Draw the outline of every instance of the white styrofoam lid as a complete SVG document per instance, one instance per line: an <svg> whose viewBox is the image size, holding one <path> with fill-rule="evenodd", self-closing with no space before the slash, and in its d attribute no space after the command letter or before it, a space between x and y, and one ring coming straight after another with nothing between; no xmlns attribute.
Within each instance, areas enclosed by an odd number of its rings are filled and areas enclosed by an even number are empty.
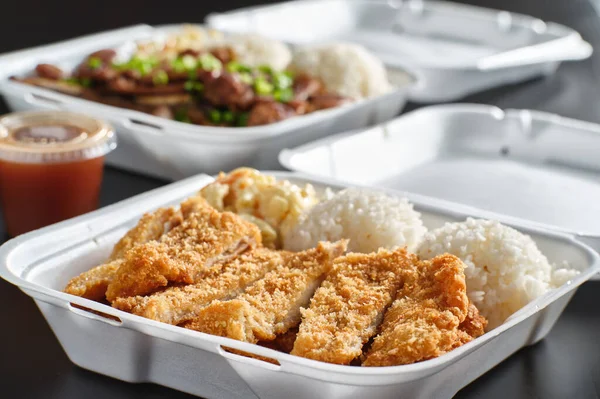
<svg viewBox="0 0 600 399"><path fill-rule="evenodd" d="M354 134L338 135L291 150L285 150L280 155L280 162L291 170L340 180L346 182L397 189L443 199L526 220L548 227L578 234L600 236L600 126L527 111L503 111L487 106L454 105L429 107L406 114L384 126L379 126Z"/></svg>

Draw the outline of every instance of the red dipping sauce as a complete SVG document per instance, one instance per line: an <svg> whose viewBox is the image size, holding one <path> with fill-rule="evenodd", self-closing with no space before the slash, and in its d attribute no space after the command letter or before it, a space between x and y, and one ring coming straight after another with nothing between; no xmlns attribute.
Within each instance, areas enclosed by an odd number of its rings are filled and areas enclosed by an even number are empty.
<svg viewBox="0 0 600 399"><path fill-rule="evenodd" d="M116 147L116 140L113 129L103 122L86 116L64 112L28 112L10 114L0 118L0 203L9 235L14 236L79 215L89 212L97 208L103 173L104 156Z"/></svg>

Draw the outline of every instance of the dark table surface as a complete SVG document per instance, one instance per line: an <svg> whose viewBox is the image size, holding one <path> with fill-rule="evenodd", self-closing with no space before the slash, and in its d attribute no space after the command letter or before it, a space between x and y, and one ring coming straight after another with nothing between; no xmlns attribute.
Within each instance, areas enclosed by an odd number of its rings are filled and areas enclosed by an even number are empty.
<svg viewBox="0 0 600 399"><path fill-rule="evenodd" d="M600 282L590 282L581 287L548 337L533 347L525 348L457 394L457 398L598 398L600 394L600 339L600 310L596 305L600 298ZM129 384L91 373L71 364L31 299L9 284L0 279L0 398L68 399L133 398L184 398L189 396L170 389L148 384ZM79 1L42 2L30 0L9 0L3 7L0 29L0 53L68 38L83 34L144 22L152 24L201 21L208 12L232 9L253 2L222 0L218 2L180 0L174 4L147 0L107 0L95 3ZM504 108L531 108L599 123L600 96L597 85L599 55L594 55L590 60L563 65L554 76L485 92L462 100L497 105ZM469 0L473 4L523 13L568 25L576 29L593 45L600 44L600 21L590 1L580 0ZM167 183L107 167L101 195L101 205L107 205ZM4 226L0 224L0 237L5 237ZM419 104L409 104L407 110L417 108ZM0 112L7 109L0 103Z"/></svg>

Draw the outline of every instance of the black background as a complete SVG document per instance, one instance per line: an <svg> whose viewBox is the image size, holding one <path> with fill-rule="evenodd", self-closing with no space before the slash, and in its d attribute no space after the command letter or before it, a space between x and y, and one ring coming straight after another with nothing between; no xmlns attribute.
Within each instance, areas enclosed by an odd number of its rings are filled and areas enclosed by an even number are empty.
<svg viewBox="0 0 600 399"><path fill-rule="evenodd" d="M600 283L589 282L579 290L548 337L537 345L524 349L458 393L457 398L600 398L600 312L598 308ZM169 389L147 384L129 384L91 373L71 364L31 299L4 281L0 281L0 398L64 398L68 399L133 398L186 398L190 396ZM97 2L69 0L63 1L4 0L0 11L0 53L71 38L79 35L141 23L157 24L187 22L201 22L208 12L227 10L252 4L252 1L205 1L108 0ZM599 123L598 54L583 62L566 64L553 76L478 94L462 100L498 105L503 108L527 108L547 111ZM593 45L600 44L600 20L590 2L581 0L470 0L471 4L524 13L570 26L578 30ZM103 206L167 183L128 173L107 167L101 197ZM420 104L409 104L407 110L418 108ZM3 225L0 225L0 237L5 237ZM0 104L0 113L8 110Z"/></svg>

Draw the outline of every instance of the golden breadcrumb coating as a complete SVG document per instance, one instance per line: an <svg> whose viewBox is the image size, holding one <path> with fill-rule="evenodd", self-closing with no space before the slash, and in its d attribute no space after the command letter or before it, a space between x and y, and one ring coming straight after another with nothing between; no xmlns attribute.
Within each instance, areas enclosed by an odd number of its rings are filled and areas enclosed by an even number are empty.
<svg viewBox="0 0 600 399"><path fill-rule="evenodd" d="M112 252L108 260L110 261L122 258L127 251L136 245L159 239L164 234L181 223L183 218L181 212L172 206L171 208L161 208L151 213L144 214L135 226L124 235L117 243L114 247Z"/></svg>
<svg viewBox="0 0 600 399"><path fill-rule="evenodd" d="M163 236L159 240L136 246L127 252L122 265L107 290L106 297L111 302L120 297L127 297L150 294L171 283L181 283L192 284L209 267L216 262L231 258L249 248L253 248L261 243L260 230L253 224L245 221L238 216L228 212L220 213L206 203L206 206L200 206L179 225Z"/></svg>
<svg viewBox="0 0 600 399"><path fill-rule="evenodd" d="M101 301L105 299L105 295L108 285L112 280L121 264L123 260L115 260L108 263L97 266L71 279L65 288L63 292L70 294L97 301Z"/></svg>
<svg viewBox="0 0 600 399"><path fill-rule="evenodd" d="M181 223L182 219L182 215L180 211L172 207L173 208L161 208L151 213L147 213L142 216L136 225L125 234L115 245L107 263L95 267L71 279L64 291L67 293L98 301L104 300L106 292L108 286L115 276L122 262L122 258L125 252L136 245L159 239L163 234Z"/></svg>
<svg viewBox="0 0 600 399"><path fill-rule="evenodd" d="M201 309L216 299L230 299L240 294L249 285L263 276L272 269L284 264L291 253L283 251L275 251L264 248L257 248L234 259L211 266L202 276L198 283L180 287L170 287L160 292L147 296L138 296L126 298L119 298L112 303L113 307L144 317L170 324L177 324L195 318Z"/></svg>
<svg viewBox="0 0 600 399"><path fill-rule="evenodd" d="M461 342L459 346L468 342L484 334L488 322L486 318L480 314L476 306L471 302L469 304L467 315L465 319L459 326L459 332L461 336Z"/></svg>
<svg viewBox="0 0 600 399"><path fill-rule="evenodd" d="M413 273L407 274L402 288L398 291L397 298L385 315L379 334L374 340L363 361L363 366L390 366L412 363L437 357L460 345L465 334L460 334L458 327L466 319L469 309L469 301L466 292L464 265L460 259L452 255L444 254L427 261L419 261Z"/></svg>
<svg viewBox="0 0 600 399"><path fill-rule="evenodd" d="M403 274L412 269L418 260L416 255L408 254L404 248L393 251L383 250L369 254L350 254L336 259L331 272L312 298L309 309L303 309L299 332L291 354L331 363L348 364L361 355L363 346L377 332L377 328L383 318L384 311L392 302L399 287L403 280Z"/></svg>
<svg viewBox="0 0 600 399"><path fill-rule="evenodd" d="M308 304L312 295L321 282L324 275L330 268L333 260L345 252L347 245L346 240L335 243L321 243L314 249L292 254L286 265L280 267L270 272L247 289L245 293L232 300L226 301L215 301L201 310L197 318L189 322L183 324L184 327L207 333L231 338L247 342L255 343L261 340L266 341L274 340L278 334L282 334L298 324L301 318L300 308Z"/></svg>

